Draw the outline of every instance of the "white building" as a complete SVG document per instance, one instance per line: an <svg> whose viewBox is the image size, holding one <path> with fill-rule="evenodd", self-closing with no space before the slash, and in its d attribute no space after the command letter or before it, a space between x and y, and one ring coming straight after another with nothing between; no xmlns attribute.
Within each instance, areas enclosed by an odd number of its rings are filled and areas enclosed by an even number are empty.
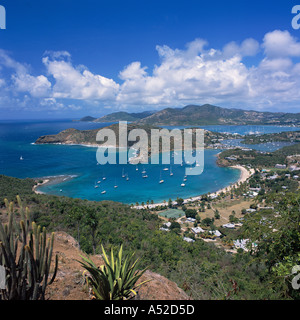
<svg viewBox="0 0 300 320"><path fill-rule="evenodd" d="M197 220L195 219L190 217L186 219L186 221L190 222L194 222Z"/></svg>
<svg viewBox="0 0 300 320"><path fill-rule="evenodd" d="M198 234L204 232L204 230L200 227L197 227L193 228L190 230L196 234Z"/></svg>
<svg viewBox="0 0 300 320"><path fill-rule="evenodd" d="M244 250L247 250L246 246L249 240L250 239L240 239L242 240L237 240L233 241L234 245L237 249L240 248Z"/></svg>
<svg viewBox="0 0 300 320"><path fill-rule="evenodd" d="M219 237L223 234L217 230L213 230L215 231L209 231L210 234L214 234L215 236Z"/></svg>
<svg viewBox="0 0 300 320"><path fill-rule="evenodd" d="M235 224L229 223L225 224L221 226L225 228L234 229L235 228Z"/></svg>
<svg viewBox="0 0 300 320"><path fill-rule="evenodd" d="M188 237L184 237L183 240L190 243L194 242L196 241Z"/></svg>

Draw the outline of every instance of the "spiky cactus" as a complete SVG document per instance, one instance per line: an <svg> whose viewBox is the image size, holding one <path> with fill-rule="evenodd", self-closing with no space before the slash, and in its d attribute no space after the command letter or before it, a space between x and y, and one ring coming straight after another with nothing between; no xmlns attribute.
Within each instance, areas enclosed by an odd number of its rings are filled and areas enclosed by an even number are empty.
<svg viewBox="0 0 300 320"><path fill-rule="evenodd" d="M54 281L57 272L58 262L58 256L55 257L55 265L52 277L49 281L52 255L53 251L54 233L52 233L51 238L47 240L46 229L39 226L34 222L30 224L28 207L24 210L20 197L16 196L20 210L21 219L18 225L16 221L14 213L13 202L9 203L5 198L5 203L8 210L8 223L4 225L0 222L0 265L4 266L6 275L6 286L4 290L0 290L0 300L44 300L46 288Z"/></svg>
<svg viewBox="0 0 300 320"><path fill-rule="evenodd" d="M114 254L113 249L111 249L111 258L109 259L102 245L103 258L105 264L98 268L89 258L83 257L81 258L85 261L79 261L84 268L90 273L86 277L86 281L91 288L94 295L97 300L125 300L134 298L137 294L135 290L142 285L151 280L144 281L137 285L136 283L147 269L140 271L137 268L138 259L133 262L134 254L126 256L124 260L122 257L122 245L117 255Z"/></svg>

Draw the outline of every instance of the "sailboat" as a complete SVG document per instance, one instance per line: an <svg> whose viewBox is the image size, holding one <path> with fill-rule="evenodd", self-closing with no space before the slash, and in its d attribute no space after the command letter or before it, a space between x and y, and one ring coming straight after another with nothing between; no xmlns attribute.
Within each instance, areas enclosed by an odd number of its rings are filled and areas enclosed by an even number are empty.
<svg viewBox="0 0 300 320"><path fill-rule="evenodd" d="M119 187L118 186L116 183L116 179L115 178L115 183L114 187L115 189Z"/></svg>
<svg viewBox="0 0 300 320"><path fill-rule="evenodd" d="M124 169L123 167L122 172L122 178L125 178Z"/></svg>
<svg viewBox="0 0 300 320"><path fill-rule="evenodd" d="M170 167L170 176L173 176L172 167Z"/></svg>
<svg viewBox="0 0 300 320"><path fill-rule="evenodd" d="M160 183L164 183L164 181L161 177L161 172L160 175L160 179L159 183L162 184Z"/></svg>
<svg viewBox="0 0 300 320"><path fill-rule="evenodd" d="M128 173L126 175L126 181L128 181L129 180Z"/></svg>

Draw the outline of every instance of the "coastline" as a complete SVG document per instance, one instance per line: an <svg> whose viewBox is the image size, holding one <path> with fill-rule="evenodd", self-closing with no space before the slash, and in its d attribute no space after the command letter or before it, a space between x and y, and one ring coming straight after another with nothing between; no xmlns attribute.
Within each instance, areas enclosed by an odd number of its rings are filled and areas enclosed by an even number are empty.
<svg viewBox="0 0 300 320"><path fill-rule="evenodd" d="M35 180L37 181L42 180L42 182L40 183L38 182L34 187L33 185L32 191L36 194L48 194L37 189L42 186L56 184L66 181L70 180L76 177L75 175L58 175L56 176L51 176L36 178Z"/></svg>
<svg viewBox="0 0 300 320"><path fill-rule="evenodd" d="M254 169L250 169L249 168L250 172L244 167L240 165L236 165L234 166L230 166L230 168L233 168L238 169L241 171L239 179L235 183L221 189L211 194L212 195L216 195L216 196L223 192L228 192L239 184L244 182L248 180L254 173L255 172Z"/></svg>
<svg viewBox="0 0 300 320"><path fill-rule="evenodd" d="M240 170L240 174L239 178L236 182L226 186L214 192L210 193L210 196L214 197L218 196L221 192L230 192L231 189L246 181L254 172L254 169L247 169L240 165L235 165L231 166L227 166L228 168L232 168ZM59 176L45 177L36 178L36 180L43 180L43 182L38 184L33 187L33 191L37 194L47 194L39 190L37 189L44 185L61 183L62 182L70 179L75 176L63 175ZM166 202L158 202L160 203L155 203L147 205L141 206L142 205L137 206L133 206L133 208L140 209L147 208L154 208L160 206L166 206ZM66 145L80 146L87 147L100 147L109 148L114 146L105 146L89 144L89 145L84 144L62 143L55 143L53 144ZM140 161L142 156L135 153L129 158L129 162L134 165L137 160ZM185 203L196 201L201 199L203 194L191 197L183 199ZM215 155L217 158L222 151Z"/></svg>
<svg viewBox="0 0 300 320"><path fill-rule="evenodd" d="M249 168L250 172L244 167L239 165L234 165L236 166L229 166L229 168L232 168L240 170L240 176L238 180L234 183L228 186L218 190L217 191L210 194L210 196L218 196L220 193L225 192L223 193L228 192L235 187L244 182L248 180L254 173L254 169L250 169ZM166 206L166 203L161 202L163 203L156 203L148 205L141 206L141 205L137 206L133 206L133 208L138 209L143 209L150 208L148 209L154 208L160 206ZM202 196L203 195L198 195L200 196L196 196L184 199L184 203L191 202L199 200L201 200Z"/></svg>

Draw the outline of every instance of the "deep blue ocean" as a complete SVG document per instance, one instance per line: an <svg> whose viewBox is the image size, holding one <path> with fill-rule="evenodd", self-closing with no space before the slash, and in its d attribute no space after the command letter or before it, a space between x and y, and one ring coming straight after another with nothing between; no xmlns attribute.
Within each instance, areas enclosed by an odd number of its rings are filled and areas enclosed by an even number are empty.
<svg viewBox="0 0 300 320"><path fill-rule="evenodd" d="M34 121L0 121L0 174L21 178L31 178L61 176L73 177L58 184L47 185L40 188L40 191L47 193L91 200L110 200L128 203L144 202L148 201L161 202L170 198L174 200L178 197L186 198L215 191L237 181L240 174L239 170L230 168L221 168L216 165L216 154L221 150L205 150L204 172L198 176L188 176L184 187L180 187L185 173L185 167L178 165L167 166L163 165L112 165L108 164L103 166L97 165L96 154L97 148L81 146L47 145L35 145L34 143L39 136L50 134L55 134L68 128L74 128L83 130L99 128L109 125L89 122L74 122L70 120L52 121ZM261 132L266 133L299 130L299 128L268 126L204 126L203 128L214 131L246 134L250 132ZM147 172L148 178L143 178L142 170ZM122 174L128 176L129 180L123 179ZM162 178L164 183L158 184ZM173 175L169 175L171 168ZM103 195L101 191L107 191ZM164 167L170 169L165 171ZM114 188L115 184L119 188Z"/></svg>

